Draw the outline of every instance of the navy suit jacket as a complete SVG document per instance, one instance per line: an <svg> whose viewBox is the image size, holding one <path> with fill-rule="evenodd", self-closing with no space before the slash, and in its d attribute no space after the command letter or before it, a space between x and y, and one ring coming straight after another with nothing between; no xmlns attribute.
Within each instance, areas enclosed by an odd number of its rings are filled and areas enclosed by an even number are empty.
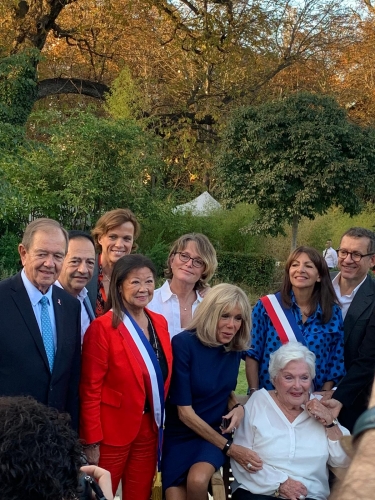
<svg viewBox="0 0 375 500"><path fill-rule="evenodd" d="M375 372L375 281L368 275L366 280L357 292L349 308L344 321L344 360L347 373L340 382L333 397L344 405L339 417L340 422L351 431L357 418L367 407Z"/></svg>
<svg viewBox="0 0 375 500"><path fill-rule="evenodd" d="M79 401L78 392L79 388L81 344L80 339L80 311L81 307L79 301L57 286L53 285L52 297L57 331L57 349L52 373L50 372L47 358L41 334L31 303L19 272L17 275L0 282L0 396L8 396L29 395L44 404L71 414L73 428L78 429L79 413Z"/></svg>

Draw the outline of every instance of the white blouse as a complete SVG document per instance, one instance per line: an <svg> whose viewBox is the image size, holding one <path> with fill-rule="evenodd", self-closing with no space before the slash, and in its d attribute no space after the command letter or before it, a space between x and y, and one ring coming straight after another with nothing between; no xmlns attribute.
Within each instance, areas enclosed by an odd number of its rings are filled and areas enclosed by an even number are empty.
<svg viewBox="0 0 375 500"><path fill-rule="evenodd" d="M164 316L168 323L168 330L171 338L182 331L180 315L180 304L177 295L171 291L169 282L167 279L164 284L159 288L155 290L153 298L147 306L147 308L154 312L158 313ZM193 315L197 306L203 299L196 291L196 299L192 305L192 315Z"/></svg>
<svg viewBox="0 0 375 500"><path fill-rule="evenodd" d="M327 464L336 467L348 467L350 460L341 446L339 441L331 441L327 436L324 426L309 416L308 411L303 411L291 424L266 389L261 389L253 394L245 406L245 415L241 424L235 433L233 443L248 447L257 453L263 462L263 469L255 473L250 473L231 458L231 464L233 475L240 487L250 491L255 494L272 495L282 483L291 478L304 484L308 491L307 497L318 500L326 500L329 495L328 474ZM350 434L348 430L340 425L340 429L345 436Z"/></svg>

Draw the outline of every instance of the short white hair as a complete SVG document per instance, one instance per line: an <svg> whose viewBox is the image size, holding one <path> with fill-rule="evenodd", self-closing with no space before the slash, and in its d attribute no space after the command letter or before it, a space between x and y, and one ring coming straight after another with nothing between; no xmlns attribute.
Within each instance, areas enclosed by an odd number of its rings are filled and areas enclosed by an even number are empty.
<svg viewBox="0 0 375 500"><path fill-rule="evenodd" d="M270 355L269 372L272 383L276 378L278 374L289 362L294 361L302 360L306 362L311 378L314 379L316 374L315 367L316 355L300 343L298 342L288 342Z"/></svg>

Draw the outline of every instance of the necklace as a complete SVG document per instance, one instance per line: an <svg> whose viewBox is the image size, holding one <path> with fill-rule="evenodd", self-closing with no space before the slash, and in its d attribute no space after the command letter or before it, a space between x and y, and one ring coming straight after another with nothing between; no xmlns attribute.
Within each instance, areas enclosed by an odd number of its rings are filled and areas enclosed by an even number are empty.
<svg viewBox="0 0 375 500"><path fill-rule="evenodd" d="M148 329L150 336L150 343L154 351L158 361L159 363L160 353L160 348L156 334L152 323L148 315L146 314L147 319L148 323Z"/></svg>
<svg viewBox="0 0 375 500"><path fill-rule="evenodd" d="M103 274L105 278L109 283L110 281L110 277L108 277L108 276L104 271L103 269Z"/></svg>
<svg viewBox="0 0 375 500"><path fill-rule="evenodd" d="M188 309L188 306L187 308L189 301L190 301L189 296L188 296L185 302L185 307L181 302L179 298L179 304L181 309L185 311L189 310Z"/></svg>
<svg viewBox="0 0 375 500"><path fill-rule="evenodd" d="M310 316L310 311L308 311L308 314L304 309L303 310L301 306L298 306L300 310L302 313L302 315L306 317L306 318Z"/></svg>

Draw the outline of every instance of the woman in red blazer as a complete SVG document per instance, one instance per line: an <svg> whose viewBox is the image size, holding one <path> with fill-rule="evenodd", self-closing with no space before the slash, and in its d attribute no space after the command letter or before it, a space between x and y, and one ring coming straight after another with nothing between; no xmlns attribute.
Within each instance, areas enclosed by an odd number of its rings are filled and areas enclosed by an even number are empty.
<svg viewBox="0 0 375 500"><path fill-rule="evenodd" d="M155 286L156 271L152 261L141 255L127 255L118 260L114 266L105 314L92 322L84 337L82 356L82 370L80 391L81 403L81 413L80 434L85 446L86 455L90 463L97 464L111 472L113 492L117 491L118 483L122 480L123 500L149 500L156 468L158 449L158 427L162 426L163 405L170 383L172 360L170 339L165 318L144 308L152 299Z"/></svg>

